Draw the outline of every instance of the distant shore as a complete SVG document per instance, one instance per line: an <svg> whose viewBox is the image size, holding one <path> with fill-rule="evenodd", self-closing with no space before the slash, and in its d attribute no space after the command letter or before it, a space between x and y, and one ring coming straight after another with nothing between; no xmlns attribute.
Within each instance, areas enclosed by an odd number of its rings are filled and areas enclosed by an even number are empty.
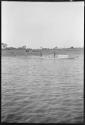
<svg viewBox="0 0 85 125"><path fill-rule="evenodd" d="M1 51L1 55L4 56L24 56L33 55L40 56L54 54L55 52L55 55L61 55L65 54L63 55L74 54L83 54L84 52L84 48L65 48L51 49L23 49L9 48L5 48L7 49L2 49Z"/></svg>

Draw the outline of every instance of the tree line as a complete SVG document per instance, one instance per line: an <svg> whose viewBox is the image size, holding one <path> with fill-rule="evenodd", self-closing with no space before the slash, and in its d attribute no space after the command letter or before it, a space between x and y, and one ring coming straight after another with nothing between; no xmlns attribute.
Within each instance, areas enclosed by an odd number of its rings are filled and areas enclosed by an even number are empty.
<svg viewBox="0 0 85 125"><path fill-rule="evenodd" d="M8 47L8 44L4 43L1 43L1 48L4 49L32 49L30 48L26 48L26 45L24 45L20 47L17 48L13 47ZM49 49L51 48L46 48L40 47L40 49L45 50ZM52 48L54 49L58 49L57 45L56 47ZM74 48L72 45L70 48ZM35 50L35 49L34 48L34 50Z"/></svg>

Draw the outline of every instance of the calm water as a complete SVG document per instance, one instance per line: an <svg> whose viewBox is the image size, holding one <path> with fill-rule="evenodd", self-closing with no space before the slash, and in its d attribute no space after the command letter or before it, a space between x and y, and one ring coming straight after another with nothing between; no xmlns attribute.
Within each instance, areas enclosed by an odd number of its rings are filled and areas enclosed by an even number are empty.
<svg viewBox="0 0 85 125"><path fill-rule="evenodd" d="M62 59L44 56L42 57L37 56L23 57L2 57L2 83L1 85L2 89L2 94L1 121L4 122L14 122L18 123L22 122L29 123L76 123L83 122L83 55L81 55L77 58L73 59Z"/></svg>

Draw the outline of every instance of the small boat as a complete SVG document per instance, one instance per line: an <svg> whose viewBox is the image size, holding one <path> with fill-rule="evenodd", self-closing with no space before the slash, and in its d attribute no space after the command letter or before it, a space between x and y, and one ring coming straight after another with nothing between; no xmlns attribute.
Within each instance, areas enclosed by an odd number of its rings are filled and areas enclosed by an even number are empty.
<svg viewBox="0 0 85 125"><path fill-rule="evenodd" d="M66 55L57 55L58 58L68 58L70 56Z"/></svg>
<svg viewBox="0 0 85 125"><path fill-rule="evenodd" d="M79 56L67 55L58 55L57 57L60 59L74 59L78 57Z"/></svg>

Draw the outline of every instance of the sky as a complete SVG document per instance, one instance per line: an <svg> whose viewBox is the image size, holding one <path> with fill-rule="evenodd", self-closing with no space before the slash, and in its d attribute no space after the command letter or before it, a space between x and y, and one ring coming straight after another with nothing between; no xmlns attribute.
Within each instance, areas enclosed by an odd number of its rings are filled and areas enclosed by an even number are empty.
<svg viewBox="0 0 85 125"><path fill-rule="evenodd" d="M6 43L9 45L7 46L20 47L26 45L27 48L38 48L42 47L47 48L54 48L55 46L63 48L64 47L66 48L71 46L78 47L83 47L84 45L84 2L10 2L5 1L1 2L1 41L2 43Z"/></svg>

